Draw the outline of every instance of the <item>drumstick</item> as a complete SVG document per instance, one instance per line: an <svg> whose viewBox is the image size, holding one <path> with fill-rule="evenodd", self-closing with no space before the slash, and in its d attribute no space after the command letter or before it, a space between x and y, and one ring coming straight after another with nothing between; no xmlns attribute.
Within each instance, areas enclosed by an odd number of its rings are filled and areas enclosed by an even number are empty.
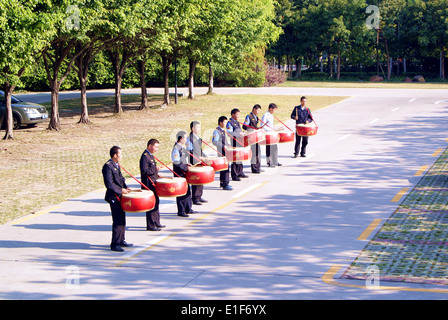
<svg viewBox="0 0 448 320"><path fill-rule="evenodd" d="M137 179L124 168L119 164L118 164L120 168L124 170L127 173L135 180L141 185L148 190L150 190L149 188Z"/></svg>
<svg viewBox="0 0 448 320"><path fill-rule="evenodd" d="M293 132L293 130L289 128L289 127L276 117L275 116L273 117L281 123L292 132Z"/></svg>
<svg viewBox="0 0 448 320"><path fill-rule="evenodd" d="M237 142L242 145L243 143L232 135L225 130L224 132L231 137Z"/></svg>
<svg viewBox="0 0 448 320"><path fill-rule="evenodd" d="M270 126L266 123L264 122L260 119L260 120L264 125L262 126L267 126L273 130L276 130Z"/></svg>
<svg viewBox="0 0 448 320"><path fill-rule="evenodd" d="M213 150L220 154L220 155L224 157L225 156L216 149L212 147L207 143L205 141L201 140L201 141Z"/></svg>
<svg viewBox="0 0 448 320"><path fill-rule="evenodd" d="M179 177L181 176L179 175L171 169L157 158L153 155L154 158L160 163L168 169L174 174Z"/></svg>
<svg viewBox="0 0 448 320"><path fill-rule="evenodd" d="M260 128L256 128L241 122L239 122L239 123L248 127L255 130L258 130Z"/></svg>
<svg viewBox="0 0 448 320"><path fill-rule="evenodd" d="M200 159L199 159L195 156L189 152L187 150L188 155L189 154L198 161L200 161L197 163L201 162L205 164L203 165L208 165ZM196 163L195 165L197 165Z"/></svg>

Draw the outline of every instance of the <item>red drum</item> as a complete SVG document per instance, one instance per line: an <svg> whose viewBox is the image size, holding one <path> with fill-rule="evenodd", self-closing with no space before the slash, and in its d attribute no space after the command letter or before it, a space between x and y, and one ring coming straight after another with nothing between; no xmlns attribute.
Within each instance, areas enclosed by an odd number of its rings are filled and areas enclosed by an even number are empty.
<svg viewBox="0 0 448 320"><path fill-rule="evenodd" d="M306 124L299 124L296 126L297 134L297 135L302 136L309 136L316 135L317 133L318 128L316 124L313 121L312 123Z"/></svg>
<svg viewBox="0 0 448 320"><path fill-rule="evenodd" d="M246 148L240 147L237 147L233 148L227 148L226 151L226 157L229 162L241 162L245 161L250 160L252 156L252 152L250 147L244 147Z"/></svg>
<svg viewBox="0 0 448 320"><path fill-rule="evenodd" d="M186 179L181 177L175 177L173 178L161 178L156 180L156 194L160 197L176 197L185 195L188 191L188 187Z"/></svg>
<svg viewBox="0 0 448 320"><path fill-rule="evenodd" d="M280 131L279 134L279 143L282 143L293 142L295 137L294 138L295 134L293 131Z"/></svg>
<svg viewBox="0 0 448 320"><path fill-rule="evenodd" d="M246 147L254 144L259 143L265 140L265 135L263 131L264 130L255 130L246 132L243 138L244 140L244 147Z"/></svg>
<svg viewBox="0 0 448 320"><path fill-rule="evenodd" d="M205 163L209 166L213 167L213 168L215 172L220 171L227 170L228 168L228 162L226 158L227 157L210 157L206 158L202 161Z"/></svg>
<svg viewBox="0 0 448 320"><path fill-rule="evenodd" d="M197 166L195 167L189 167L187 172L186 175L186 181L191 185L202 185L206 184L211 183L214 181L215 176L215 172L212 166Z"/></svg>
<svg viewBox="0 0 448 320"><path fill-rule="evenodd" d="M279 133L275 131L268 131L266 132L265 141L260 144L264 145L271 145L279 143L280 139Z"/></svg>
<svg viewBox="0 0 448 320"><path fill-rule="evenodd" d="M153 192L149 190L132 190L131 192L126 194L122 194L121 203L122 208L125 212L134 213L140 213L145 212L151 210L155 207L155 201L156 203L155 197Z"/></svg>

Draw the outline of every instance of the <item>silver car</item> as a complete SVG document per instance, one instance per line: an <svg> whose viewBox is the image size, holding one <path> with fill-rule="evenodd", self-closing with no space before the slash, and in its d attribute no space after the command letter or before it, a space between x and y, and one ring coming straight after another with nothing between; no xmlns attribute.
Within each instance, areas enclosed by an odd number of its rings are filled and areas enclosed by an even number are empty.
<svg viewBox="0 0 448 320"><path fill-rule="evenodd" d="M46 122L48 121L48 115L47 111L45 107L41 105L33 103L25 102L21 100L14 96L11 96L11 102L13 114L13 128L14 130L18 129L22 126L33 126L39 123ZM4 92L0 90L0 124L4 127L6 123L6 105Z"/></svg>

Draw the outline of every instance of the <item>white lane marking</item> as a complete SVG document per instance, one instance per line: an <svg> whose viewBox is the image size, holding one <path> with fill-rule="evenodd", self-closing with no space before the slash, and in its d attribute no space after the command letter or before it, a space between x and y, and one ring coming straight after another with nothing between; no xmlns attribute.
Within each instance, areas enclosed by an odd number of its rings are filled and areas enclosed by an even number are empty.
<svg viewBox="0 0 448 320"><path fill-rule="evenodd" d="M381 119L377 118L372 120L368 123L371 124L372 124L380 120Z"/></svg>
<svg viewBox="0 0 448 320"><path fill-rule="evenodd" d="M390 111L394 112L400 109L401 108L397 107L393 109Z"/></svg>
<svg viewBox="0 0 448 320"><path fill-rule="evenodd" d="M159 242L172 235L173 234L169 234L165 233L149 241L142 246L140 246L122 256L122 260L124 260L130 258L144 250L153 245Z"/></svg>
<svg viewBox="0 0 448 320"><path fill-rule="evenodd" d="M410 100L409 99L409 103L415 102L414 101L418 98L414 98Z"/></svg>
<svg viewBox="0 0 448 320"><path fill-rule="evenodd" d="M238 198L251 191L257 188L263 184L259 183L256 183L247 188L232 196L233 200L234 198Z"/></svg>
<svg viewBox="0 0 448 320"><path fill-rule="evenodd" d="M340 141L344 140L350 136L351 136L351 134L347 134L343 136L338 139Z"/></svg>

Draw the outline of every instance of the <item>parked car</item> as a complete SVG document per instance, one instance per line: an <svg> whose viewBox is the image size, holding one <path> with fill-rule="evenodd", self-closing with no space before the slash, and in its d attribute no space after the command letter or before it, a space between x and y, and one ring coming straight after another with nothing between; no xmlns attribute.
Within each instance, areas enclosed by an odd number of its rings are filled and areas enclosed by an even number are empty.
<svg viewBox="0 0 448 320"><path fill-rule="evenodd" d="M39 123L48 121L48 115L47 111L45 107L41 105L33 103L25 102L21 100L14 96L11 96L11 103L13 115L13 129L18 129L22 126L33 126ZM6 105L4 92L0 90L0 124L2 124L2 128L6 123Z"/></svg>

